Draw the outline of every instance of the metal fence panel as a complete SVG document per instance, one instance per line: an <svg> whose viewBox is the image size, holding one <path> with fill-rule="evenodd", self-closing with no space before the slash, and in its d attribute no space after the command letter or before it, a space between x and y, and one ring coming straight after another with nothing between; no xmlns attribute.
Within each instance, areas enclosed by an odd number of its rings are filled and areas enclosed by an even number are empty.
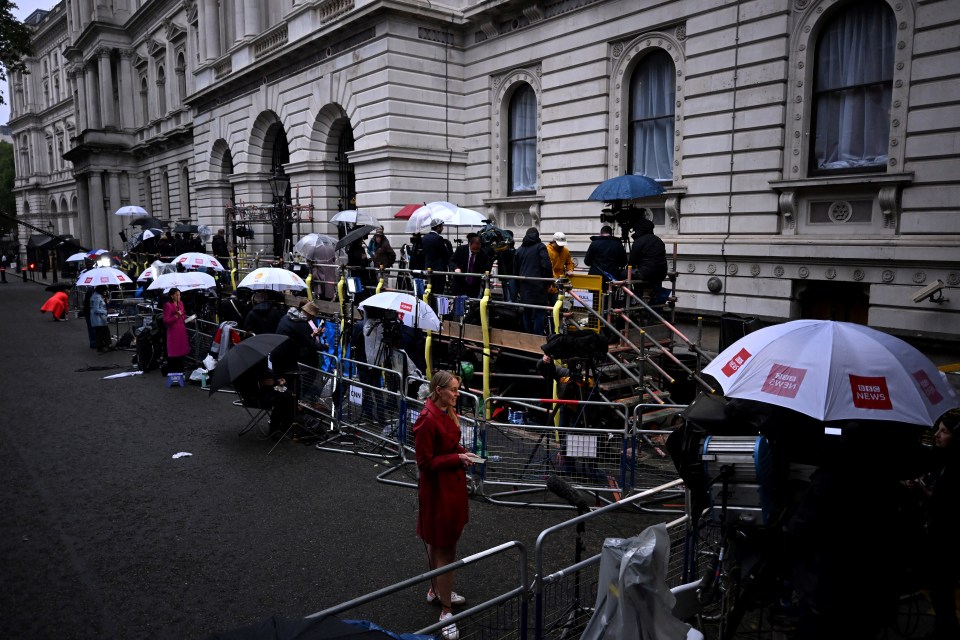
<svg viewBox="0 0 960 640"><path fill-rule="evenodd" d="M506 494L490 492L496 486L512 488L507 493L545 488L549 475L558 475L577 487L595 492L616 500L624 493L630 492L633 460L628 453L636 450L635 440L628 427L626 406L618 403L583 401L562 401L494 397L487 400L492 406L507 407L511 422L487 421L482 432L482 455L487 459L483 473L485 495L493 501ZM612 408L618 422L606 421L600 429L584 427L583 411L592 407ZM512 406L529 405L538 411L521 411L519 418ZM553 411L541 409L558 407L560 427L553 424Z"/></svg>

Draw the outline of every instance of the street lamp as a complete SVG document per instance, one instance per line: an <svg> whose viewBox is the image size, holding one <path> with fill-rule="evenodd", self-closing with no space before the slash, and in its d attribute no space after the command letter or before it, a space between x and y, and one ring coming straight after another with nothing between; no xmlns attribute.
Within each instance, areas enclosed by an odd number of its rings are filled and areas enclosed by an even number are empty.
<svg viewBox="0 0 960 640"><path fill-rule="evenodd" d="M55 246L52 248L47 251L47 261L49 261L53 275L52 280L54 283L58 282L58 269L59 267L57 257L57 250ZM52 221L48 221L46 225L49 234L52 238L56 236L54 229L55 229L54 225Z"/></svg>
<svg viewBox="0 0 960 640"><path fill-rule="evenodd" d="M282 260L288 220L288 214L285 199L290 180L284 171L282 166L277 165L272 176L268 179L274 200L273 209L271 217L273 227L274 247L274 255Z"/></svg>

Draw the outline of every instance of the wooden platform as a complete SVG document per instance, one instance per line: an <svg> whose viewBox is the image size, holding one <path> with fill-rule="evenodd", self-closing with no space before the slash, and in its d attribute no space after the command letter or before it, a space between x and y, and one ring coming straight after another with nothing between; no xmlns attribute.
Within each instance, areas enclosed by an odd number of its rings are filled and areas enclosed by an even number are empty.
<svg viewBox="0 0 960 640"><path fill-rule="evenodd" d="M546 341L546 337L517 331L498 329L490 329L490 336L491 345L513 349L520 351L542 355L541 347ZM483 344L482 328L478 325L464 324L463 331L463 340ZM447 320L443 322L442 333L444 337L460 338L460 323Z"/></svg>

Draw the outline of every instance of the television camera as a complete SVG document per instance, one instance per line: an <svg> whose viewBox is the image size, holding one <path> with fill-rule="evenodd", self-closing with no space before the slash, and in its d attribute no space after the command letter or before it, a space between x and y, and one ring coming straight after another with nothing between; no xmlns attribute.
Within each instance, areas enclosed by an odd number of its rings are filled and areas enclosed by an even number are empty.
<svg viewBox="0 0 960 640"><path fill-rule="evenodd" d="M645 208L637 206L628 201L616 200L605 204L607 205L601 211L600 219L602 223L618 225L621 230L622 238L625 246L629 247L630 243L629 238L630 234L634 229L639 221L645 217Z"/></svg>

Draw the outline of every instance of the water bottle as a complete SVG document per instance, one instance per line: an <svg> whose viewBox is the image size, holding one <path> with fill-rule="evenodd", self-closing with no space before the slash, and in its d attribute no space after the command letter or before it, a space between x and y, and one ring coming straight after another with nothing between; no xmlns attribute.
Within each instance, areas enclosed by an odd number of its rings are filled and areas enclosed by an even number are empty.
<svg viewBox="0 0 960 640"><path fill-rule="evenodd" d="M511 409L508 409L508 422L512 424L517 424L517 414L518 412Z"/></svg>

